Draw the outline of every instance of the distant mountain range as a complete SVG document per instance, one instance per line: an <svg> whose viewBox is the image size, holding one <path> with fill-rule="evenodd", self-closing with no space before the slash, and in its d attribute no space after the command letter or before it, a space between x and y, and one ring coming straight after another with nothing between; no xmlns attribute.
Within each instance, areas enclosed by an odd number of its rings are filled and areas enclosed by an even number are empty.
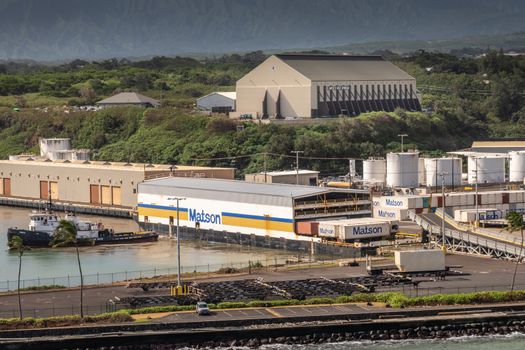
<svg viewBox="0 0 525 350"><path fill-rule="evenodd" d="M227 52L263 49L280 49L328 47L368 42L444 39L451 39L472 36L487 36L525 31L525 1L520 0L308 0L42 0L0 0L0 59L14 59L59 60L78 58L96 59L112 57L141 57L153 55L171 55L195 52Z"/></svg>

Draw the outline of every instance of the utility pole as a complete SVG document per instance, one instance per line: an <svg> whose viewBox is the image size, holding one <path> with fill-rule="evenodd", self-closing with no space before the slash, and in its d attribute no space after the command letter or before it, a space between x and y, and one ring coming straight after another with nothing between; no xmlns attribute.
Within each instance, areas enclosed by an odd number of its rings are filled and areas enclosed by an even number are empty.
<svg viewBox="0 0 525 350"><path fill-rule="evenodd" d="M445 176L449 173L443 172L442 171L439 175L441 176L442 198L442 224L441 228L442 242L442 249L444 254L446 254L446 248L445 239L446 241L445 232Z"/></svg>
<svg viewBox="0 0 525 350"><path fill-rule="evenodd" d="M299 154L301 154L305 152L303 151L291 151L292 154L293 152L296 156L296 183L298 186L299 182Z"/></svg>
<svg viewBox="0 0 525 350"><path fill-rule="evenodd" d="M177 262L178 266L177 281L177 286L180 287L181 285L181 266L180 251L180 247L179 226L179 222L180 218L179 214L180 208L180 201L184 200L187 198L179 197L171 197L173 198L169 198L169 200L176 200L176 207L177 211L176 220L176 231L177 253Z"/></svg>
<svg viewBox="0 0 525 350"><path fill-rule="evenodd" d="M264 152L263 155L264 155L263 160L263 164L264 178L264 182L267 183L267 152Z"/></svg>
<svg viewBox="0 0 525 350"><path fill-rule="evenodd" d="M478 197L478 159L479 158L475 157L475 212L476 210L475 219L475 226L478 227L479 227L479 216Z"/></svg>
<svg viewBox="0 0 525 350"><path fill-rule="evenodd" d="M404 137L406 137L409 135L407 134L399 134L396 136L401 137L401 153L405 152L404 151Z"/></svg>
<svg viewBox="0 0 525 350"><path fill-rule="evenodd" d="M349 189L351 188L352 184L352 179L353 175L354 167L352 164L353 159L348 159L349 163L349 168L348 179Z"/></svg>

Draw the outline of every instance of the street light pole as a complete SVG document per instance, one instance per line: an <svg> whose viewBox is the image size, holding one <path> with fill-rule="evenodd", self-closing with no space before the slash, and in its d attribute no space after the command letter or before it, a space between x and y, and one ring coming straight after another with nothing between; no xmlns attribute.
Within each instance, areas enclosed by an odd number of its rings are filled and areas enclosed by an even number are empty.
<svg viewBox="0 0 525 350"><path fill-rule="evenodd" d="M478 197L478 159L479 158L475 157L475 212L476 210L475 219L475 226L478 227L479 225L479 216Z"/></svg>
<svg viewBox="0 0 525 350"><path fill-rule="evenodd" d="M442 196L442 224L441 228L442 240L442 249L444 254L446 254L446 248L445 239L446 241L445 234L445 175L448 173L442 172L440 174L441 178Z"/></svg>
<svg viewBox="0 0 525 350"><path fill-rule="evenodd" d="M264 152L263 164L264 178L264 182L267 183L267 152Z"/></svg>
<svg viewBox="0 0 525 350"><path fill-rule="evenodd" d="M176 229L177 239L177 257L178 267L177 282L177 286L180 287L181 285L181 267L180 250L180 246L179 225L179 211L180 207L179 205L179 201L186 199L184 198L177 198L177 225Z"/></svg>
<svg viewBox="0 0 525 350"><path fill-rule="evenodd" d="M404 151L404 137L406 137L409 135L407 134L399 134L396 136L401 137L401 153L405 152Z"/></svg>
<svg viewBox="0 0 525 350"><path fill-rule="evenodd" d="M169 198L172 200L176 200L176 207L177 211L176 218L176 231L177 253L177 262L178 266L177 281L177 287L181 287L181 267L180 250L179 223L180 217L179 213L180 209L180 201L184 200L187 198L180 197L177 197L173 198Z"/></svg>
<svg viewBox="0 0 525 350"><path fill-rule="evenodd" d="M296 156L296 183L298 186L299 182L299 154L301 154L305 152L303 151L291 151L292 154L293 152Z"/></svg>

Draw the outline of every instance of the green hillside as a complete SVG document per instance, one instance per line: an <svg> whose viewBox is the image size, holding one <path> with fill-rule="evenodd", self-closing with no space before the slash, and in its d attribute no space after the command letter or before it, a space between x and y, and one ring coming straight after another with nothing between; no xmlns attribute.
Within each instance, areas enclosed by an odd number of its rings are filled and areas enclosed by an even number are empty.
<svg viewBox="0 0 525 350"><path fill-rule="evenodd" d="M399 149L398 133L408 133L408 147L434 154L469 146L473 140L491 137L525 137L525 57L511 57L491 51L483 59L460 59L452 55L420 52L416 56L394 62L417 78L425 112L409 113L400 109L392 113L370 113L355 117L340 117L336 121L307 126L244 124L244 130L239 130L235 122L220 116L206 116L192 110L195 97L213 90L231 90L234 81L265 57L260 53L227 56L202 62L180 58L159 58L135 63L112 61L94 63L78 62L53 67L5 66L0 78L0 100L4 107L0 107L0 158L23 152L36 152L38 137L72 137L74 147L93 149L95 159L114 161L147 162L233 166L239 168L239 173L262 170L263 155L252 155L269 152L268 169L291 169L294 159L289 157L291 150L304 150L304 156L314 158L362 158L381 155ZM158 109L114 108L93 112L65 106L89 103L119 90L133 90L163 98L164 107ZM327 173L345 173L347 164L344 160L304 159L301 165ZM222 160L200 161L195 159L237 157Z"/></svg>

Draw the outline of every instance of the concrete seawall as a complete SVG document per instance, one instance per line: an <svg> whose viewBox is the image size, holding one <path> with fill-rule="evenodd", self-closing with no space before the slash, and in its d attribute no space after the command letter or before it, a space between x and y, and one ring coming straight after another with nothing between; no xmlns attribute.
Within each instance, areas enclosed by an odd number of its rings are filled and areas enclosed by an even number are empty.
<svg viewBox="0 0 525 350"><path fill-rule="evenodd" d="M254 326L253 322L231 323L233 322L189 324L180 325L178 330L174 324L157 323L86 327L77 327L39 330L4 331L0 332L0 344L2 348L15 350L22 349L107 349L111 347L122 350L150 349L152 350L178 348L186 346L192 347L243 346L255 347L272 343L301 344L339 341L425 339L446 338L458 336L479 336L493 334L506 334L525 331L525 305L500 306L453 308L438 308L416 311L393 310L387 313L364 315L362 319L335 318L328 320L329 317L306 317L299 320L286 319L265 320L264 325Z"/></svg>

